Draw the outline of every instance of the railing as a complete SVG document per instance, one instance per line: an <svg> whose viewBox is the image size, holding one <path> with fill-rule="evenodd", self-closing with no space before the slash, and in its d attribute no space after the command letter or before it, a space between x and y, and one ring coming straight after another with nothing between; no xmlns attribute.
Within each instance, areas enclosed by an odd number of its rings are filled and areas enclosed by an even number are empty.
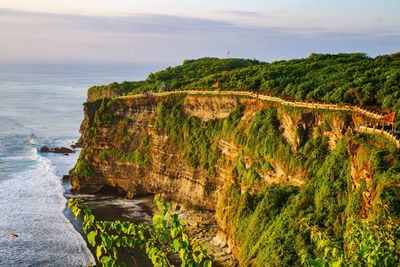
<svg viewBox="0 0 400 267"><path fill-rule="evenodd" d="M381 114L362 108L358 106L354 106L347 104L331 104L315 102L293 101L283 99L278 97L253 93L248 91L210 91L206 90L202 91L198 90L181 90L177 91L173 91L156 93L151 93L151 96L157 96L155 97L166 96L176 94L180 94L184 93L190 95L212 95L241 96L261 99L266 101L279 103L283 105L297 107L316 109L334 110L337 111L354 112L362 114L367 117L375 119L379 119L383 117ZM400 148L400 142L395 134L388 131L375 129L370 127L364 126L359 126L360 131L377 133L383 135L388 138L395 143L398 148ZM135 98L150 97L143 94L137 94L135 95L121 96L117 98Z"/></svg>
<svg viewBox="0 0 400 267"><path fill-rule="evenodd" d="M376 133L382 135L386 137L390 140L395 144L397 148L400 148L400 141L395 133L395 132L385 130L381 129L378 129L366 126L359 126L358 129L359 131L364 132L369 132Z"/></svg>
<svg viewBox="0 0 400 267"><path fill-rule="evenodd" d="M284 105L316 109L325 109L341 111L356 112L360 113L366 116L371 118L378 119L382 118L382 115L357 106L354 106L346 104L331 104L315 102L294 101L286 100L282 98L267 95L257 94L252 92L244 91L211 91L203 90L205 91L195 90L180 90L178 91L174 91L154 93L150 94L156 96L165 96L175 94L180 94L185 93L191 95L229 95L242 96L256 98L272 102L276 102ZM135 95L121 96L118 98L128 98L147 97L142 94L137 94Z"/></svg>

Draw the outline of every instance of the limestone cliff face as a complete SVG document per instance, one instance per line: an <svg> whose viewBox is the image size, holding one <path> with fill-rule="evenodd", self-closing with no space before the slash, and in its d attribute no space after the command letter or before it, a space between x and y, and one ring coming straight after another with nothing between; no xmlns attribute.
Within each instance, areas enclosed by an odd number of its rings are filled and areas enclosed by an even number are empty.
<svg viewBox="0 0 400 267"><path fill-rule="evenodd" d="M166 132L155 128L155 120L160 104L166 102L166 97L135 97L130 98L114 98L110 100L98 100L86 103L84 107L85 116L81 128L81 140L82 150L78 164L71 172L71 181L74 190L83 192L88 191L93 192L105 185L122 188L130 198L137 195L161 193L184 206L215 211L220 214L231 207L226 207L224 200L229 194L229 187L238 180L236 163L241 156L243 145L230 136L219 134L216 141L220 155L216 161L215 172L198 166L194 166L180 149L180 145ZM278 126L276 134L282 136L282 142L290 146L289 155L294 157L309 140L318 137L325 138L329 150L333 150L338 142L344 139L347 132L363 121L362 117L354 114L293 108L286 108L277 104L243 97L217 96L193 96L181 95L185 115L197 117L202 121L222 120L226 118L239 106L243 106L243 113L236 127L241 129L244 135L248 134L255 114L263 109L272 109L277 112ZM241 182L242 191L257 193L265 184L284 183L300 187L307 182L308 170L300 166L294 167L286 162L273 157L268 163L268 167L261 167L257 170L259 179L253 183ZM235 241L231 234L232 224L225 217L217 215L220 231L220 238L236 249L241 245ZM368 182L373 175L368 166L352 160L352 176L355 188L361 178ZM257 155L243 155L244 168L250 169L258 163ZM366 204L371 193L366 197Z"/></svg>
<svg viewBox="0 0 400 267"><path fill-rule="evenodd" d="M125 190L129 196L141 195L151 193L162 193L174 200L188 206L192 206L197 208L214 210L220 190L225 181L224 175L211 175L205 170L191 166L178 150L175 144L169 140L168 136L161 132L157 132L152 125L151 120L155 115L157 104L162 102L164 98L154 98L150 97L137 99L120 99L107 107L106 113L117 116L118 120L129 119L129 126L124 128L120 123L110 124L105 123L95 124L95 114L100 110L101 100L84 104L84 120L81 126L81 136L80 143L82 147L82 153L89 156L90 165L96 174L90 177L80 176L73 172L71 181L74 189L80 191L88 191L93 192L100 189L102 185L108 185ZM236 98L224 98L220 101L214 98L200 97L186 97L185 112L189 115L194 115L206 120L226 117L238 104L247 101ZM113 158L103 159L100 155L103 148L110 147L121 150L126 149L120 137L129 135L137 141L148 135L151 140L151 146L147 152L151 157L151 164L137 164L133 162ZM91 136L93 131L97 132L95 137ZM228 154L232 153L226 145ZM220 147L224 147L223 139Z"/></svg>
<svg viewBox="0 0 400 267"><path fill-rule="evenodd" d="M95 114L99 107L99 101L84 105L85 118L81 128L81 141L83 153L90 151L90 164L95 173L93 177L84 177L72 174L72 184L74 189L83 191L87 190L92 191L98 190L103 185L108 185L126 190L128 197L152 193L162 193L174 200L188 206L206 209L214 209L219 189L224 182L218 177L211 177L204 169L192 167L180 154L174 144L170 142L168 136L155 130L151 123L157 104L163 100L162 98L157 99L151 98L143 98L141 99L121 99L112 104L107 111L117 116L121 119L129 119L129 125L123 129L122 133L117 134L121 129L121 124L103 124L94 126L94 121ZM112 147L119 150L126 149L121 139L125 135L129 135L134 139L133 146L137 146L135 141L140 140L144 137L149 136L151 140L151 145L147 152L151 157L151 163L145 164L139 164L126 160L115 158L105 159L100 156L103 147ZM89 138L89 131L94 128L98 130L96 138Z"/></svg>
<svg viewBox="0 0 400 267"><path fill-rule="evenodd" d="M82 154L89 157L90 166L96 175L85 177L72 172L73 189L95 191L103 185L109 185L123 189L131 196L152 193L162 193L174 200L190 206L214 210L222 188L230 179L230 166L237 156L240 145L232 141L221 138L219 144L223 157L219 162L217 173L212 175L204 169L192 166L166 134L155 129L152 124L158 104L164 101L165 97L144 97L140 98L122 98L110 100L102 112L117 118L117 122L109 123L95 122L96 113L101 109L101 100L85 103L84 108L84 120L81 126L81 136ZM328 137L331 149L343 137L348 126L354 125L353 118L350 114L338 116L329 122L325 121L326 114L309 110L287 110L277 105L253 99L224 96L186 96L184 103L184 111L189 116L196 116L205 121L213 119L224 119L239 105L245 105L245 111L241 121L244 127L249 124L255 113L261 109L268 107L277 109L280 122L280 130L286 141L291 147L293 151L297 151L308 139L319 135ZM143 137L149 136L151 140L151 146L147 152L151 157L151 162L147 164L141 164L116 158L101 158L100 153L106 147L111 147L117 150L127 150L122 139L128 135L134 140L131 146L135 147ZM271 162L274 170L261 174L265 183L277 183L286 182L301 185L304 173L298 172L294 173L287 169L278 162ZM125 119L129 120L128 125L123 125L119 122ZM334 111L330 116L336 116Z"/></svg>

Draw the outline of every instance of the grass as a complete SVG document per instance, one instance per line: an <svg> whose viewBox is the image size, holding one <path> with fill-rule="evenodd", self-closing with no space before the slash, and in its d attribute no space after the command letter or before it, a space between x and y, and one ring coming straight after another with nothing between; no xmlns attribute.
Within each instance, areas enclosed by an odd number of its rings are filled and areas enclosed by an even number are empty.
<svg viewBox="0 0 400 267"><path fill-rule="evenodd" d="M108 160L113 159L130 162L134 163L138 165L149 165L151 162L151 157L147 152L141 151L137 149L131 152L125 152L113 149L109 147L103 147L100 153L100 158L103 160Z"/></svg>

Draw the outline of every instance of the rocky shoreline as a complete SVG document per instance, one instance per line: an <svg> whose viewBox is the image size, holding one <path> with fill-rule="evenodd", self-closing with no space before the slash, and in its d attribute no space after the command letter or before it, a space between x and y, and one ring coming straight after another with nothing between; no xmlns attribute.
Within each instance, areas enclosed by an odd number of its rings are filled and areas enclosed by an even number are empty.
<svg viewBox="0 0 400 267"><path fill-rule="evenodd" d="M153 196L144 196L131 199L127 199L122 196L106 190L104 190L99 193L86 195L77 195L86 205L90 207L98 220L105 220L114 221L118 220L136 223L141 223L150 224L152 215L158 211L153 202ZM181 220L185 222L191 237L199 240L205 245L207 249L214 257L213 266L238 266L234 260L227 244L218 241L217 232L218 230L216 221L213 212L182 208L179 204L173 202L173 212L178 214ZM132 251L124 251L121 255L121 259L129 266L151 266L151 263L143 250L135 249ZM90 250L95 255L95 249L88 244Z"/></svg>
<svg viewBox="0 0 400 267"><path fill-rule="evenodd" d="M218 236L218 226L216 221L214 217L215 213L210 211L202 210L188 209L184 209L178 204L174 204L175 210L174 210L179 216L182 221L186 222L187 229L191 236L203 242L209 252L215 257L213 262L213 266L238 266L237 262L233 258L230 248L226 242L221 241Z"/></svg>
<svg viewBox="0 0 400 267"><path fill-rule="evenodd" d="M43 153L55 153L59 154L68 155L71 153L75 153L75 150L65 147L58 147L50 148L46 146L42 146L40 149L40 152Z"/></svg>

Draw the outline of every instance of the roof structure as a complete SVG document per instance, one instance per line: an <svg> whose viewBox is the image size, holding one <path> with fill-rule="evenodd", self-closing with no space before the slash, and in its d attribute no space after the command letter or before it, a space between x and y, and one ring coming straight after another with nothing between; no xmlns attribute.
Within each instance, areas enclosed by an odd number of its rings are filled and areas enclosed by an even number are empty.
<svg viewBox="0 0 400 267"><path fill-rule="evenodd" d="M396 116L396 112L393 112L389 114L381 117L379 120L383 122L393 124L394 122L394 120Z"/></svg>

